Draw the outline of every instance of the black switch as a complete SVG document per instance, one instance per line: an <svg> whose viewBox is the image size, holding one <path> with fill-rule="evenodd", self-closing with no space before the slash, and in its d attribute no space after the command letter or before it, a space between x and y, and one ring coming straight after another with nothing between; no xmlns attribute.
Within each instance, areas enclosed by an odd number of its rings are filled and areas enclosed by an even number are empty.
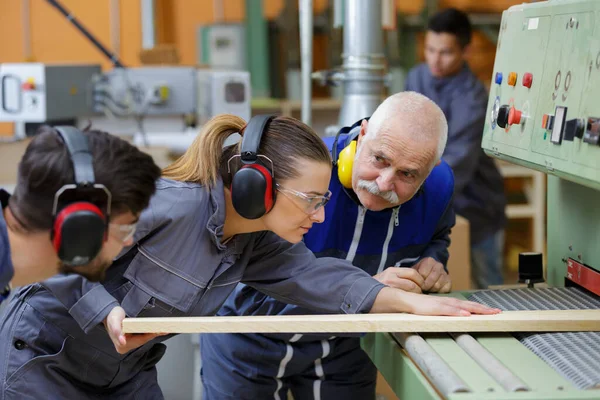
<svg viewBox="0 0 600 400"><path fill-rule="evenodd" d="M519 253L519 262L518 267L519 279L519 283L527 283L529 287L533 287L534 283L544 282L542 253L529 252Z"/></svg>
<svg viewBox="0 0 600 400"><path fill-rule="evenodd" d="M546 129L550 130L551 131L553 129L554 121L555 118L554 115L550 115L548 118L548 121Z"/></svg>
<svg viewBox="0 0 600 400"><path fill-rule="evenodd" d="M600 118L589 117L588 120L585 133L583 137L583 141L588 144L597 145L600 143Z"/></svg>
<svg viewBox="0 0 600 400"><path fill-rule="evenodd" d="M582 139L585 128L584 120L578 119L573 119L566 122L563 136L563 140L568 141L572 141L576 138Z"/></svg>
<svg viewBox="0 0 600 400"><path fill-rule="evenodd" d="M506 128L508 124L508 119L510 108L508 105L503 105L499 108L498 113L496 124L502 128Z"/></svg>

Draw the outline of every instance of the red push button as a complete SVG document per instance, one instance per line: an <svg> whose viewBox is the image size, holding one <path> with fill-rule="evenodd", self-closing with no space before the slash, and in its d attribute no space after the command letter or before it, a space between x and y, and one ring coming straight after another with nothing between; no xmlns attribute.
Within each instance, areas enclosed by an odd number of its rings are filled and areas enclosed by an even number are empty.
<svg viewBox="0 0 600 400"><path fill-rule="evenodd" d="M516 86L518 76L516 72L510 72L508 78L508 84L511 86Z"/></svg>
<svg viewBox="0 0 600 400"><path fill-rule="evenodd" d="M510 125L519 124L521 123L521 118L522 112L513 107L512 106L509 112L508 121L509 126Z"/></svg>
<svg viewBox="0 0 600 400"><path fill-rule="evenodd" d="M34 90L35 88L35 82L33 78L28 78L22 85L22 89L25 90Z"/></svg>
<svg viewBox="0 0 600 400"><path fill-rule="evenodd" d="M533 75L530 73L525 73L523 77L522 82L523 86L528 87L526 88L531 88L533 79Z"/></svg>

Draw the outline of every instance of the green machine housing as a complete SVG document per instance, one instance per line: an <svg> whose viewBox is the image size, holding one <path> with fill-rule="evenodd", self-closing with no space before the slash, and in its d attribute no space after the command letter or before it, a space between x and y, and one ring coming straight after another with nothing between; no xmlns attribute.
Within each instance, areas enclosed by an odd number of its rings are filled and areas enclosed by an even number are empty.
<svg viewBox="0 0 600 400"><path fill-rule="evenodd" d="M600 0L551 0L514 6L503 12L489 97L487 118L483 131L482 147L489 156L544 172L548 175L547 212L547 251L545 274L550 288L508 290L502 295L520 297L528 290L538 290L536 296L557 295L570 297L573 303L598 305L596 294L600 294L600 204ZM600 399L600 381L584 381L600 369L600 334L576 332L561 334L538 334L532 337L510 333L468 335L476 342L469 348L452 333L437 335L369 334L363 340L363 346L400 399L471 399L475 400L498 399ZM444 376L454 375L460 385L444 383ZM458 297L473 298L473 292L451 294ZM418 335L418 341L412 343L413 353L407 339ZM497 372L486 363L504 368ZM506 384L510 377L520 384ZM485 353L483 357L477 357L477 352ZM539 355L549 354L546 360Z"/></svg>

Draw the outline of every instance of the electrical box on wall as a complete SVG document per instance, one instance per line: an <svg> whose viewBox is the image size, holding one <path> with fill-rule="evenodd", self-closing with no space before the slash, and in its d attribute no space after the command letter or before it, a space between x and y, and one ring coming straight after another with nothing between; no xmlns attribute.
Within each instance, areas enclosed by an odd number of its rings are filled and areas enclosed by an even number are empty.
<svg viewBox="0 0 600 400"><path fill-rule="evenodd" d="M176 67L158 66L156 67L116 68L105 73L93 82L94 90L94 107L96 111L119 117L125 117L135 115L154 115L167 116L195 114L197 108L196 73L196 67Z"/></svg>
<svg viewBox="0 0 600 400"><path fill-rule="evenodd" d="M251 96L250 73L246 71L232 71L204 70L200 69L198 72L198 113L199 123L203 124L216 115L225 113L236 115L248 122L251 116Z"/></svg>
<svg viewBox="0 0 600 400"><path fill-rule="evenodd" d="M17 63L2 63L0 67L0 121L42 123L94 115L92 104L91 83L94 77L100 75L101 71L100 65L88 64L79 65L75 64Z"/></svg>
<svg viewBox="0 0 600 400"><path fill-rule="evenodd" d="M500 30L482 146L488 154L600 190L600 105L595 96L600 90L600 2L581 0L554 0L546 2L515 6L504 12Z"/></svg>
<svg viewBox="0 0 600 400"><path fill-rule="evenodd" d="M247 70L246 53L246 47L245 26L241 24L228 23L230 24L220 24L204 25L199 27L197 33L197 48L198 64L205 65L213 69L224 69Z"/></svg>

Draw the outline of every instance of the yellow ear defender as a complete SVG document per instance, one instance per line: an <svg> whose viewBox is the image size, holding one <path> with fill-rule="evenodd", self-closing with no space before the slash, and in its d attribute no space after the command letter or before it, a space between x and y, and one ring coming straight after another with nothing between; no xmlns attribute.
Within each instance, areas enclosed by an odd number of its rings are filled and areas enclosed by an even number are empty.
<svg viewBox="0 0 600 400"><path fill-rule="evenodd" d="M355 158L357 142L356 140L352 140L349 145L344 148L340 153L337 161L338 171L338 177L342 185L346 188L352 188L352 171L354 158Z"/></svg>
<svg viewBox="0 0 600 400"><path fill-rule="evenodd" d="M352 188L352 176L353 164L357 149L357 140L361 130L361 126L363 118L351 126L340 129L337 134L333 143L332 150L332 155L334 167L337 163L338 178L343 187L350 189ZM348 144L338 153L338 141L341 137Z"/></svg>

